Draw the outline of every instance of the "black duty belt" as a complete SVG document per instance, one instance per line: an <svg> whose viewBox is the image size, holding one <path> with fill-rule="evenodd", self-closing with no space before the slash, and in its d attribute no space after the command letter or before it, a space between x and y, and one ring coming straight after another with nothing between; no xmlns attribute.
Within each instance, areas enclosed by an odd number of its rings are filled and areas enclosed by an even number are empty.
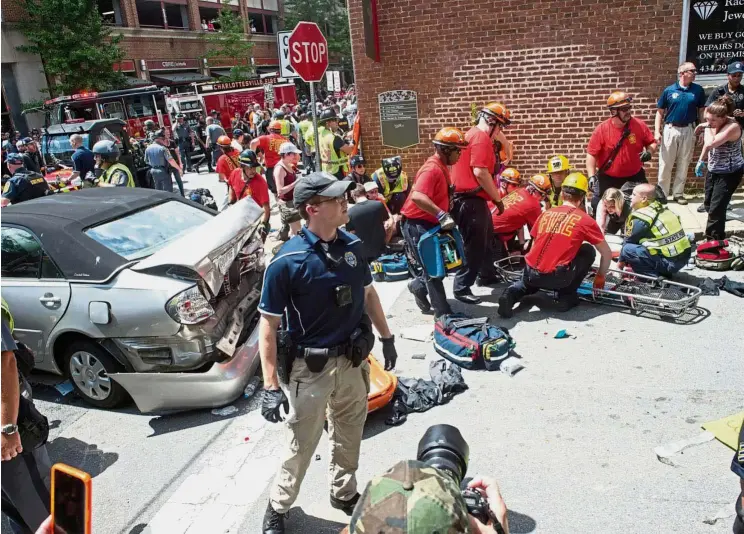
<svg viewBox="0 0 744 534"><path fill-rule="evenodd" d="M319 348L300 346L298 345L296 348L297 352L296 357L301 359L305 357L306 353L306 350L321 351L326 351L326 355L331 358L346 356L350 348L350 343L344 343L342 344L328 348Z"/></svg>

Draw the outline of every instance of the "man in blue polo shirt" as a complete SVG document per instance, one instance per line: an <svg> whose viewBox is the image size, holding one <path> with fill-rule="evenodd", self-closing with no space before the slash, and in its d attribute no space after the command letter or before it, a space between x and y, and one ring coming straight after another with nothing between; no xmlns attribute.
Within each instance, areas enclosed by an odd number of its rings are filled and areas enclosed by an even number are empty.
<svg viewBox="0 0 744 534"><path fill-rule="evenodd" d="M299 493L300 486L327 421L330 446L331 505L350 515L359 498L356 477L363 427L366 419L370 369L366 357L374 343L373 324L380 334L386 370L394 368L397 357L394 343L359 239L338 228L349 222L346 193L354 185L350 180L339 181L327 172L315 172L297 181L293 195L294 203L307 225L282 246L266 269L260 303L259 348L264 378L262 415L271 422L282 421L281 405L287 409L287 440L282 464L273 484L263 523L263 533L284 534L284 518Z"/></svg>
<svg viewBox="0 0 744 534"><path fill-rule="evenodd" d="M658 100L655 122L655 137L660 146L659 159L659 184L665 195L681 204L687 204L684 194L684 188L691 159L693 154L695 137L694 130L701 111L705 106L705 95L703 87L694 83L697 71L693 63L685 62L678 67L678 81L664 89ZM676 166L673 185L671 181L672 169Z"/></svg>
<svg viewBox="0 0 744 534"><path fill-rule="evenodd" d="M95 161L93 153L88 148L84 146L84 140L82 136L78 134L72 134L69 139L70 144L74 151L71 157L74 173L70 178L74 178L78 176L83 179L87 176L89 172L92 173L95 167Z"/></svg>

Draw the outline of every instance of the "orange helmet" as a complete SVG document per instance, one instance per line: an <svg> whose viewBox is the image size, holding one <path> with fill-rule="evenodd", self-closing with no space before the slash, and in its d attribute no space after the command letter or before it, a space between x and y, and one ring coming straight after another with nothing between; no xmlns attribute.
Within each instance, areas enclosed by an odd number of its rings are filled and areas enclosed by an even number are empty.
<svg viewBox="0 0 744 534"><path fill-rule="evenodd" d="M272 132L281 132L282 128L282 123L278 120L272 120L268 126L268 130Z"/></svg>
<svg viewBox="0 0 744 534"><path fill-rule="evenodd" d="M607 100L607 104L610 109L616 108L631 104L633 100L631 96L626 93L622 91L614 91Z"/></svg>
<svg viewBox="0 0 744 534"><path fill-rule="evenodd" d="M217 145L221 147L225 147L226 148L231 146L231 142L230 138L226 135L223 135L218 137L217 141Z"/></svg>
<svg viewBox="0 0 744 534"><path fill-rule="evenodd" d="M443 127L436 135L433 142L436 146L447 147L465 148L468 144L463 133L460 129L452 127Z"/></svg>
<svg viewBox="0 0 744 534"><path fill-rule="evenodd" d="M543 194L549 194L552 189L552 185L551 181L549 177L543 174L537 174L529 178L528 185L531 186Z"/></svg>
<svg viewBox="0 0 744 534"><path fill-rule="evenodd" d="M501 180L507 183L518 186L521 184L521 176L518 170L511 167L507 167L501 174Z"/></svg>
<svg viewBox="0 0 744 534"><path fill-rule="evenodd" d="M489 118L503 125L507 125L510 124L510 112L505 105L499 102L493 102L485 105L481 110L481 114L486 116L488 120Z"/></svg>

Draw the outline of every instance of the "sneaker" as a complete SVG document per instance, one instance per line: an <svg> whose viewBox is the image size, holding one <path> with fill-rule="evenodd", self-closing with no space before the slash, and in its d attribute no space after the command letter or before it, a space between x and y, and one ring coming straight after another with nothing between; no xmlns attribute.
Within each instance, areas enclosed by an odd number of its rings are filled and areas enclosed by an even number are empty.
<svg viewBox="0 0 744 534"><path fill-rule="evenodd" d="M687 205L688 203L688 201L682 196L678 196L680 197L675 197L674 200L680 205Z"/></svg>
<svg viewBox="0 0 744 534"><path fill-rule="evenodd" d="M560 312L566 312L575 307L579 305L580 299L576 293L569 295L563 295L559 298L556 309Z"/></svg>
<svg viewBox="0 0 744 534"><path fill-rule="evenodd" d="M414 297L416 303L420 310L424 313L429 313L431 310L431 306L428 297L427 292L425 288L421 288L418 292L413 290L413 279L407 285L408 290Z"/></svg>
<svg viewBox="0 0 744 534"><path fill-rule="evenodd" d="M269 502L263 519L262 534L285 534L284 521L287 515L288 514L282 514L275 511Z"/></svg>
<svg viewBox="0 0 744 534"><path fill-rule="evenodd" d="M699 213L703 213L708 211L708 208L703 204L701 204L697 209L696 211Z"/></svg>
<svg viewBox="0 0 744 534"><path fill-rule="evenodd" d="M351 516L353 512L356 505L360 498L360 494L356 493L352 498L346 501L341 500L334 497L330 495L330 503L333 508L341 510L347 515Z"/></svg>
<svg viewBox="0 0 744 534"><path fill-rule="evenodd" d="M501 317L506 318L511 318L513 315L513 308L516 303L516 299L515 299L513 294L507 290L501 296L498 301L498 313Z"/></svg>

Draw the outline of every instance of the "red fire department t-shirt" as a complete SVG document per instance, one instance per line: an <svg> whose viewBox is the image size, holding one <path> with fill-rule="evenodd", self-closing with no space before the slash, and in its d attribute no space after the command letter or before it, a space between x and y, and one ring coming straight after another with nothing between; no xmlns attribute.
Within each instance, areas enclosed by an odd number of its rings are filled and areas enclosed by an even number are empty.
<svg viewBox="0 0 744 534"><path fill-rule="evenodd" d="M258 173L247 183L243 180L242 169L239 168L234 170L230 175L229 180L229 186L233 191L238 201L249 196L260 206L270 203L268 186L264 177Z"/></svg>
<svg viewBox="0 0 744 534"><path fill-rule="evenodd" d="M267 168L274 168L281 158L278 152L281 144L288 141L286 138L279 134L271 133L271 134L258 137L258 143L257 148L262 150L264 153L264 162Z"/></svg>
<svg viewBox="0 0 744 534"><path fill-rule="evenodd" d="M553 272L558 266L566 265L574 259L581 245L585 241L595 245L603 241L604 236L596 222L586 212L567 204L543 212L530 232L535 241L525 259L528 265L543 273Z"/></svg>
<svg viewBox="0 0 744 534"><path fill-rule="evenodd" d="M448 190L449 184L448 180L449 176L449 171L437 156L430 156L419 170L415 178L412 191L417 191L427 196L443 211L449 211L449 197ZM412 199L410 193L399 213L408 219L413 219L424 220L437 225L438 219L417 206Z"/></svg>
<svg viewBox="0 0 744 534"><path fill-rule="evenodd" d="M228 180L234 170L240 168L239 161L239 153L234 150L227 154L221 155L218 159L216 167L216 171L220 177L225 176Z"/></svg>
<svg viewBox="0 0 744 534"><path fill-rule="evenodd" d="M611 166L605 172L609 177L624 178L636 175L644 166L640 160L640 154L644 148L654 143L655 139L647 125L639 119L632 117L629 123L630 133L623 143ZM597 125L588 143L587 152L596 158L598 170L607 161L621 137L624 126L617 127L613 123L611 118Z"/></svg>
<svg viewBox="0 0 744 534"><path fill-rule="evenodd" d="M496 207L490 200L488 203L492 218L494 233L503 235L506 239L510 239L520 229L526 224L531 229L541 214L542 210L540 200L536 197L528 193L526 189L519 188L506 195L503 199L504 213L500 216Z"/></svg>
<svg viewBox="0 0 744 534"><path fill-rule="evenodd" d="M476 127L472 127L465 135L468 146L462 151L462 155L458 161L452 168L451 174L452 182L455 186L456 192L462 192L478 188L479 184L473 173L473 168L478 167L487 169L489 173L493 174L495 169L496 159L493 143L489 135ZM477 195L485 199L491 198L484 191L480 191Z"/></svg>

